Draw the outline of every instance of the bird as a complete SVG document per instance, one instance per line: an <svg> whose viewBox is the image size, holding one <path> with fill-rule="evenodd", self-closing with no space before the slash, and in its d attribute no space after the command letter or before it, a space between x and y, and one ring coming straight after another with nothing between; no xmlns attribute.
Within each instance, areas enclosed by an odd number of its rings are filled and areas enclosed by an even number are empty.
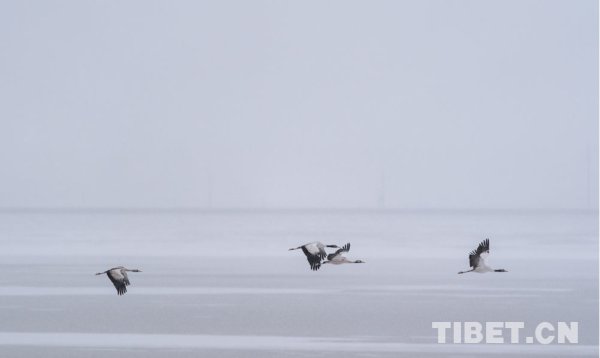
<svg viewBox="0 0 600 358"><path fill-rule="evenodd" d="M461 274L469 272L485 273L488 272L509 272L504 269L494 269L489 266L485 263L485 260L489 254L490 245L489 238L487 238L478 245L477 249L473 250L469 255L469 263L472 268L471 270L458 272L458 274Z"/></svg>
<svg viewBox="0 0 600 358"><path fill-rule="evenodd" d="M350 248L350 243L346 243L342 248L340 248L334 253L328 255L327 258L328 261L324 261L323 264L331 264L338 265L346 263L365 263L364 261L360 260L354 260L356 261L348 260L344 255L343 257L343 253L348 252L349 252Z"/></svg>
<svg viewBox="0 0 600 358"><path fill-rule="evenodd" d="M325 248L340 248L336 245L325 245L318 241L314 241L295 248L291 248L288 250L293 250L302 249L308 260L311 270L315 271L319 269L321 265L321 261L325 259L327 255Z"/></svg>
<svg viewBox="0 0 600 358"><path fill-rule="evenodd" d="M138 269L128 269L122 266L118 266L110 269L106 271L97 273L94 275L99 275L106 274L116 288L118 295L124 295L127 291L126 286L131 285L126 272L143 272Z"/></svg>

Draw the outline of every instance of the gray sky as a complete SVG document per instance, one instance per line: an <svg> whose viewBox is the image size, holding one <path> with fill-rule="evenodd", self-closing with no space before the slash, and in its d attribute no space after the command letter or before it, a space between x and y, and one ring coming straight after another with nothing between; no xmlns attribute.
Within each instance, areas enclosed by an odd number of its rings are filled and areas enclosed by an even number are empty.
<svg viewBox="0 0 600 358"><path fill-rule="evenodd" d="M514 208L597 209L598 157L598 3L592 0L438 1L74 1L5 1L0 3L0 207L267 207Z"/></svg>

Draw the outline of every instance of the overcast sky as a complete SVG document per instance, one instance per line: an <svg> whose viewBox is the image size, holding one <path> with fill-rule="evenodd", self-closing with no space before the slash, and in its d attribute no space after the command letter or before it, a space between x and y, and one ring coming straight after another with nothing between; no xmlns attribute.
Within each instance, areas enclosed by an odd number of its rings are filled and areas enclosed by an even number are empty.
<svg viewBox="0 0 600 358"><path fill-rule="evenodd" d="M267 208L292 207L441 208L533 208L596 209L598 194L598 7L597 0L481 1L78 1L2 1L0 10L0 207L254 207Z"/></svg>

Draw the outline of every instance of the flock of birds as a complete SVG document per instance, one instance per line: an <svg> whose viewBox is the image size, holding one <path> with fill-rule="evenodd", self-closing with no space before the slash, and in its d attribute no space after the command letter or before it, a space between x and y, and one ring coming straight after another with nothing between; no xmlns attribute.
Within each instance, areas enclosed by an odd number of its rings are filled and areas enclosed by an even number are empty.
<svg viewBox="0 0 600 358"><path fill-rule="evenodd" d="M361 260L350 260L343 255L350 251L350 242L341 247L334 245L325 245L320 242L314 241L295 248L291 248L288 250L297 250L301 249L306 256L311 270L318 271L322 264L328 264L337 265L351 263L366 263ZM489 254L490 246L489 239L486 238L479 244L477 248L469 253L469 260L470 270L457 272L460 274L471 272L483 273L490 272L508 272L504 269L494 269L487 265L485 261ZM117 290L118 295L125 294L130 283L127 272L143 272L138 269L128 269L122 266L119 266L103 272L96 273L96 275L101 275L106 274ZM328 254L325 248L336 248L336 251Z"/></svg>
<svg viewBox="0 0 600 358"><path fill-rule="evenodd" d="M343 254L349 252L350 248L350 243L348 243L341 248L336 245L324 245L320 242L316 241L295 248L291 248L288 250L296 250L301 249L307 258L311 269L315 271L321 267L321 264L331 264L338 265L346 263L364 263L364 261L358 260L352 261L347 259ZM326 246L328 248L338 248L334 253L327 254L325 250Z"/></svg>

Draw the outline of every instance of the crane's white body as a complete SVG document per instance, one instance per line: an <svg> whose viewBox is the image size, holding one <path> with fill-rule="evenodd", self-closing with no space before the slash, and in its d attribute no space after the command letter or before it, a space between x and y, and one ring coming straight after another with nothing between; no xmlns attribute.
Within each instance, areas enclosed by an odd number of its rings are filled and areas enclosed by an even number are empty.
<svg viewBox="0 0 600 358"><path fill-rule="evenodd" d="M485 261L489 255L489 250L485 252L481 253L479 257L479 261L477 265L473 270L473 272L480 273L492 272L494 269L487 265Z"/></svg>
<svg viewBox="0 0 600 358"><path fill-rule="evenodd" d="M479 244L478 247L469 254L469 263L472 270L462 271L458 273L461 274L471 272L481 273L494 272L508 272L503 269L494 269L488 265L487 266L486 260L489 256L490 242L487 238Z"/></svg>
<svg viewBox="0 0 600 358"><path fill-rule="evenodd" d="M351 261L345 257L340 255L338 255L331 260L324 262L324 263L336 265L340 265L346 263L354 263L354 261Z"/></svg>
<svg viewBox="0 0 600 358"><path fill-rule="evenodd" d="M124 295L127 291L126 286L130 285L130 282L128 278L127 271L132 272L142 272L141 270L135 269L131 270L126 268L122 266L117 267L113 268L103 272L97 273L95 274L98 275L106 274L109 279L110 279L114 286L117 291L118 295Z"/></svg>
<svg viewBox="0 0 600 358"><path fill-rule="evenodd" d="M346 258L343 254L350 251L350 243L348 243L334 253L327 256L328 261L324 261L323 264L328 264L339 265L349 263L363 263L365 262L361 260L357 260L353 261Z"/></svg>

